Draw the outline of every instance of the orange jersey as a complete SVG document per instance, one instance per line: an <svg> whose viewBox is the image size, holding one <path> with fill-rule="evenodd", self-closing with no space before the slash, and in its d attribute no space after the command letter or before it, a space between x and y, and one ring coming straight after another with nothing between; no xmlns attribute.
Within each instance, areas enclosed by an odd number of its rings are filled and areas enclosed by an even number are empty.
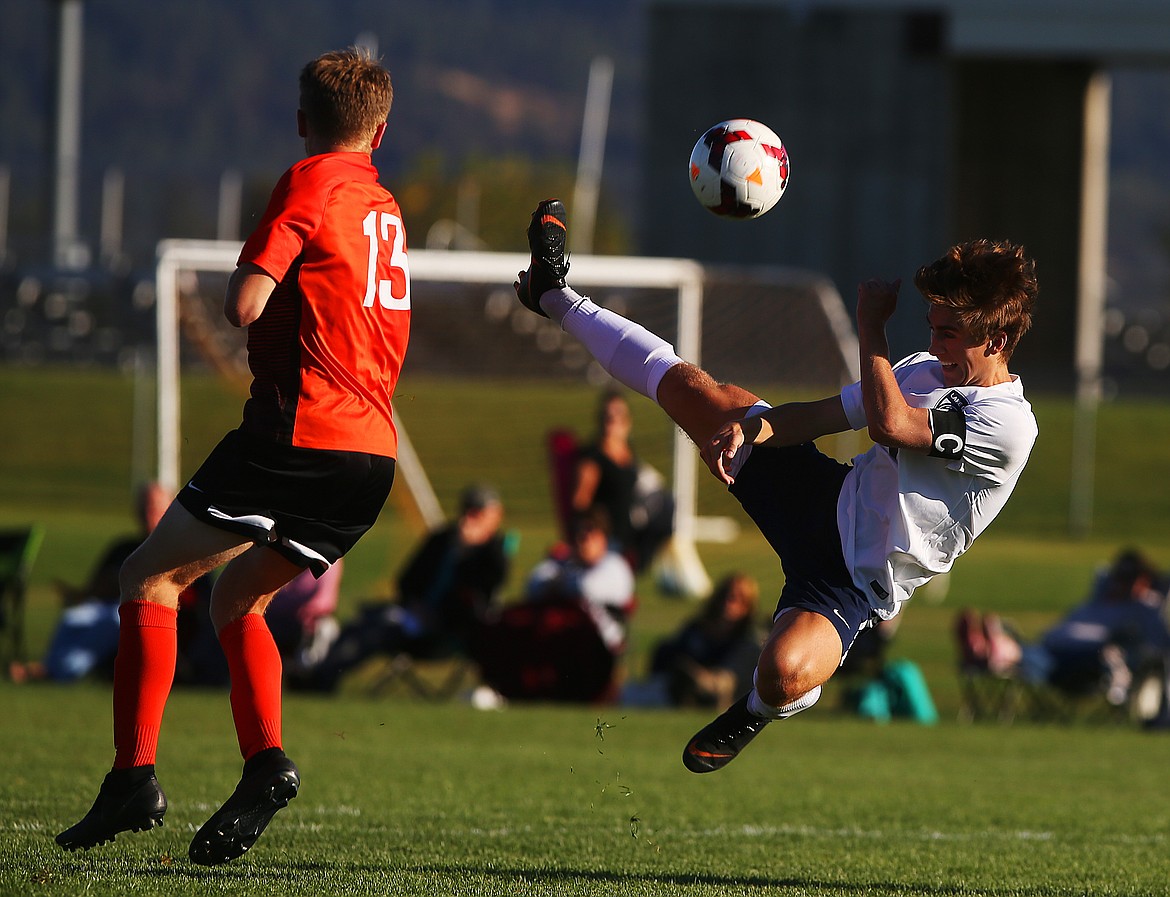
<svg viewBox="0 0 1170 897"><path fill-rule="evenodd" d="M407 348L410 318L410 285L405 232L398 204L381 184L368 154L345 152L313 155L292 166L277 183L263 218L244 245L238 262L257 265L278 282L261 316L248 327L248 359L254 379L243 417L243 429L298 447L350 451L396 457L397 437L392 417L391 400Z"/></svg>

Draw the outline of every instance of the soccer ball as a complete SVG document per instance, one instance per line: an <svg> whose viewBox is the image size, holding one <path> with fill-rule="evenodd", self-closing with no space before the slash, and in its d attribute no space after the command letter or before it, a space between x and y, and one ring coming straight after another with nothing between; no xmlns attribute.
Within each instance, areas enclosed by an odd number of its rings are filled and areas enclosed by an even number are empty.
<svg viewBox="0 0 1170 897"><path fill-rule="evenodd" d="M695 144L690 157L690 181L694 194L702 205L714 214L724 217L745 219L759 217L771 209L781 197L787 185L789 174L788 155L779 137L765 125L749 119L734 119L722 122L709 129Z"/></svg>

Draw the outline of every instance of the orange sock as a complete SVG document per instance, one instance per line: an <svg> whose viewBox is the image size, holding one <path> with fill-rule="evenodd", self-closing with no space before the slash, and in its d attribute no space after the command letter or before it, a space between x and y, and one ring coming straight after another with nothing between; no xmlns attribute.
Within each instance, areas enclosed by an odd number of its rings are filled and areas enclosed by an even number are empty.
<svg viewBox="0 0 1170 897"><path fill-rule="evenodd" d="M119 609L120 620L119 643L114 672L113 703L115 753L114 769L154 764L165 704L174 679L177 656L177 610L150 601L130 601L122 604Z"/></svg>
<svg viewBox="0 0 1170 897"><path fill-rule="evenodd" d="M282 664L278 649L262 615L249 613L225 626L219 633L219 639L227 659L231 681L230 701L241 754L246 761L261 750L281 747L281 694Z"/></svg>

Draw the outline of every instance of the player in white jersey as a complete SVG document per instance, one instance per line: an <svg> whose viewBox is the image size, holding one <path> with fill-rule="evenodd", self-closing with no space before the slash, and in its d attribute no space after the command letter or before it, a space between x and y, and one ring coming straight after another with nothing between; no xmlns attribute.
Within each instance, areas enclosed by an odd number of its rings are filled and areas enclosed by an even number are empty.
<svg viewBox="0 0 1170 897"><path fill-rule="evenodd" d="M813 705L861 630L894 616L913 590L952 565L1008 500L1037 436L1036 420L1008 363L1022 335L1029 329L1037 290L1034 263L1018 245L984 239L960 244L917 272L913 281L926 300L930 350L891 364L885 328L896 307L901 281L868 280L858 286L857 320L861 381L819 401L771 406L740 386L722 384L676 355L672 346L637 324L591 302L565 286L566 209L557 199L539 204L527 232L533 261L514 286L523 305L562 324L619 381L653 400L694 440L711 472L729 488L779 555L786 578L770 633L757 664L754 689L693 737L682 754L686 768L699 773L721 769L772 720L785 718ZM814 439L850 429L866 429L876 445L846 465L817 451Z"/></svg>

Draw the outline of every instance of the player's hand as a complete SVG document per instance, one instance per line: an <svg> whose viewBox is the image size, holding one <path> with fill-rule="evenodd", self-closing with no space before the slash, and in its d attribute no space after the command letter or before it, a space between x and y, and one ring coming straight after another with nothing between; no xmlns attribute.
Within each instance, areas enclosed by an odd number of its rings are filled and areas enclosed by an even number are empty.
<svg viewBox="0 0 1170 897"><path fill-rule="evenodd" d="M742 446L753 437L744 431L745 420L733 420L726 423L709 439L700 448L701 456L714 476L726 485L734 484L734 478L729 472L733 460Z"/></svg>
<svg viewBox="0 0 1170 897"><path fill-rule="evenodd" d="M901 283L901 278L891 282L876 278L861 282L858 286L857 316L859 327L874 326L883 328L895 311Z"/></svg>

